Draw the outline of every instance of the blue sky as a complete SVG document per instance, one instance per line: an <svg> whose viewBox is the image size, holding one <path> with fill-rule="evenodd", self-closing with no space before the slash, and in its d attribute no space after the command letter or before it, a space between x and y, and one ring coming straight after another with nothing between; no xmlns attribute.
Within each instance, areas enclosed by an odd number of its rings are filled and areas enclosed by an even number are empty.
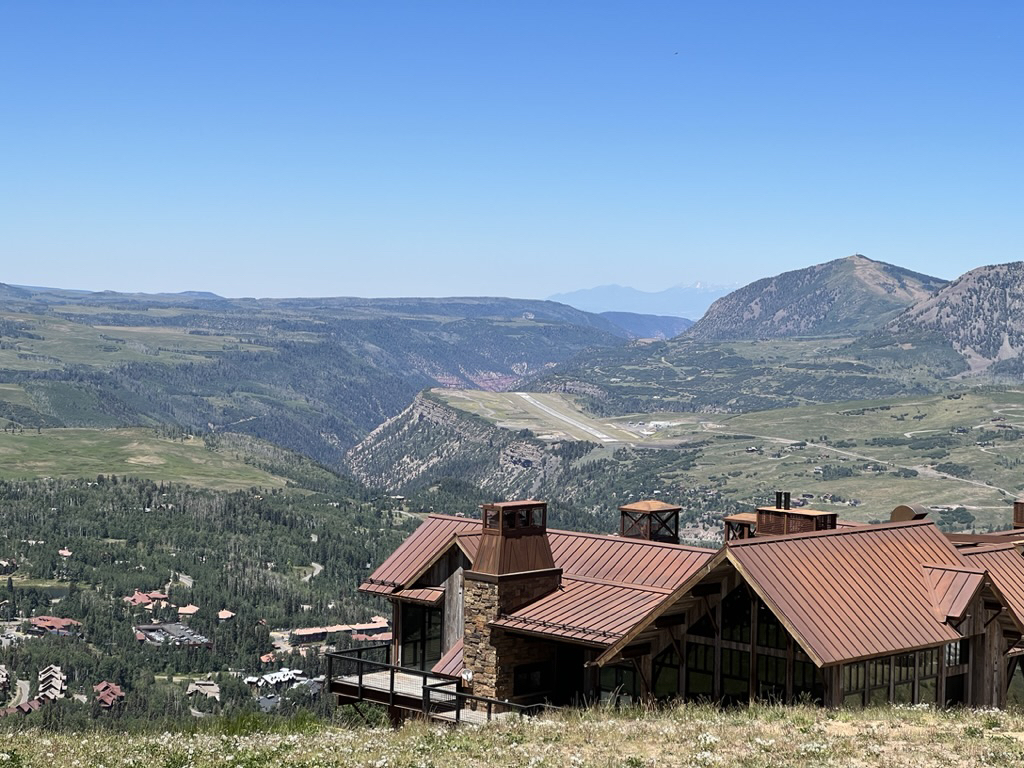
<svg viewBox="0 0 1024 768"><path fill-rule="evenodd" d="M651 291L695 280L735 284L855 253L949 279L978 265L1024 259L1022 4L1015 2L511 2L88 2L24 2L0 4L0 282L128 291L210 290L228 296L363 295L507 295L533 297L615 282Z"/></svg>

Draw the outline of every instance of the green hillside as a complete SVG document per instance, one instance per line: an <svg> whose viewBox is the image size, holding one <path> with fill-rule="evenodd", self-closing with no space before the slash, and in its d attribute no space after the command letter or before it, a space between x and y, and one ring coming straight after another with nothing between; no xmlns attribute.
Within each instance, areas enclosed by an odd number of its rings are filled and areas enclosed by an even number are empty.
<svg viewBox="0 0 1024 768"><path fill-rule="evenodd" d="M324 462L336 462L346 449L386 418L400 412L422 388L436 385L503 389L587 349L622 345L626 333L599 317L551 302L493 298L437 299L227 299L205 294L147 295L15 289L0 312L0 422L22 427L113 427L171 425L199 432L227 431L257 436Z"/></svg>
<svg viewBox="0 0 1024 768"><path fill-rule="evenodd" d="M14 479L44 477L76 478L102 475L121 475L167 482L177 482L217 490L233 490L254 487L279 488L287 485L288 479L252 465L252 459L226 441L221 446L214 440L207 440L183 433L174 436L166 430L138 428L110 429L48 429L0 432L0 479Z"/></svg>
<svg viewBox="0 0 1024 768"><path fill-rule="evenodd" d="M898 338L882 334L858 338L712 342L703 342L681 337L672 340L599 351L576 358L526 383L522 388L541 392L561 392L579 396L589 412L606 416L659 411L732 413L856 399L866 399L938 392L951 386L949 378L967 369L964 361L951 347L927 333L907 334Z"/></svg>
<svg viewBox="0 0 1024 768"><path fill-rule="evenodd" d="M435 391L350 451L346 465L359 479L400 492L429 495L430 489L454 481L475 486L483 498L537 496L557 502L552 515L559 525L607 531L615 528L617 506L633 499L655 496L683 505L688 538L711 540L721 532L720 516L771 500L774 490L788 490L815 508L834 509L841 517L865 521L886 519L897 504L920 503L935 507L932 517L947 530L1001 528L1009 524L1009 505L1024 489L1024 391L992 389L913 397L899 397L733 414L659 412L600 418L588 413L571 396L535 395L547 410L535 407L516 394Z"/></svg>

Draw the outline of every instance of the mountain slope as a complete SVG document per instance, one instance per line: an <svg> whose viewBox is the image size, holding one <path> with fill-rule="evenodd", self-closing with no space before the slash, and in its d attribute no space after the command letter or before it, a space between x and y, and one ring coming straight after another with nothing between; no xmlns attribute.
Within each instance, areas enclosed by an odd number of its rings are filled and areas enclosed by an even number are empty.
<svg viewBox="0 0 1024 768"><path fill-rule="evenodd" d="M758 280L716 301L688 333L689 337L705 341L782 338L854 334L881 328L892 315L946 285L945 281L856 255Z"/></svg>
<svg viewBox="0 0 1024 768"><path fill-rule="evenodd" d="M889 324L888 330L897 335L915 331L932 332L950 344L966 361L971 373L1024 374L1024 261L1005 264L985 266L969 271L931 296L916 303Z"/></svg>

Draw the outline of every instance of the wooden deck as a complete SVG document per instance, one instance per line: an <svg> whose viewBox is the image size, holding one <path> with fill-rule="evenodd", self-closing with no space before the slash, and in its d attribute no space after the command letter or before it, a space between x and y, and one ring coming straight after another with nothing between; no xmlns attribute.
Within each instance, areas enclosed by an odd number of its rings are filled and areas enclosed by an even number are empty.
<svg viewBox="0 0 1024 768"><path fill-rule="evenodd" d="M502 707L503 702L489 702L463 696L455 697L455 682L450 679L387 669L358 674L336 676L330 680L330 692L339 697L339 703L365 701L383 705L410 713L421 715L435 721L453 723L481 724L510 716L513 712ZM429 687L429 707L425 707L424 690ZM436 685L445 686L440 689L431 687Z"/></svg>

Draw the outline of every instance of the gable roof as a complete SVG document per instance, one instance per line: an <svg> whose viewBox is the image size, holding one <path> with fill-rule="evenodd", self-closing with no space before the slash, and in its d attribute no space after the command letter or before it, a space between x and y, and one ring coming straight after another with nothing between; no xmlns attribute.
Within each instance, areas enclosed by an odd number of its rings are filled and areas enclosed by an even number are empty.
<svg viewBox="0 0 1024 768"><path fill-rule="evenodd" d="M960 634L937 618L932 589L923 565L963 567L967 564L931 521L916 521L781 537L756 538L727 545L729 559L815 662L822 666L948 643L960 639Z"/></svg>
<svg viewBox="0 0 1024 768"><path fill-rule="evenodd" d="M548 529L547 534L556 567L562 569L565 576L575 576L637 586L672 589L687 578L695 563L708 560L715 552L707 549L613 536ZM430 515L425 522L360 585L360 591L388 595L413 586L413 581L429 565L456 543L472 562L478 552L481 522L476 519Z"/></svg>
<svg viewBox="0 0 1024 768"><path fill-rule="evenodd" d="M605 647L617 641L715 554L713 550L622 537L548 529L547 536L556 568L563 569L563 587L492 623L507 629ZM428 566L456 544L472 563L480 545L480 520L432 515L362 584L361 591L432 602L440 601L440 593L412 584Z"/></svg>
<svg viewBox="0 0 1024 768"><path fill-rule="evenodd" d="M984 569L979 570L965 567L924 565L925 574L932 594L932 601L936 617L941 622L959 622L964 616L969 605L984 585L986 573Z"/></svg>
<svg viewBox="0 0 1024 768"><path fill-rule="evenodd" d="M430 515L366 580L359 588L363 592L386 595L408 586L412 586L411 582L420 575L426 566L446 551L455 540L455 534L477 532L481 524L479 520L438 515Z"/></svg>
<svg viewBox="0 0 1024 768"><path fill-rule="evenodd" d="M817 666L827 666L919 648L937 646L960 639L960 634L945 622L948 616L962 611L984 583L984 574L975 563L968 564L931 521L911 521L774 537L763 537L730 542L672 594L671 603L681 599L723 563L731 565L777 617ZM664 603L596 660L605 664L670 606Z"/></svg>
<svg viewBox="0 0 1024 768"><path fill-rule="evenodd" d="M1019 617L1024 618L1024 555L1015 544L1004 544L1003 545L961 549L960 554L971 566L980 567L986 570L1014 613Z"/></svg>

